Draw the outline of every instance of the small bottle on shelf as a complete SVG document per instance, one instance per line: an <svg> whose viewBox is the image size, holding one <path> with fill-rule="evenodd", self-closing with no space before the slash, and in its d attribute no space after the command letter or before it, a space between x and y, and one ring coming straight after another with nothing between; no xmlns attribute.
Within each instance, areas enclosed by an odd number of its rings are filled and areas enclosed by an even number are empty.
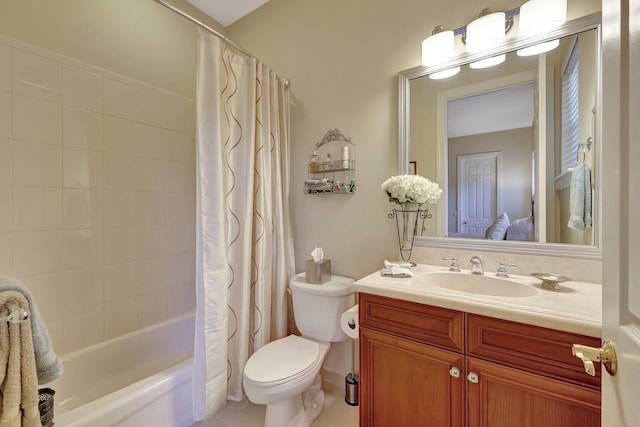
<svg viewBox="0 0 640 427"><path fill-rule="evenodd" d="M313 172L318 172L319 169L318 164L318 157L317 152L315 149L310 157L310 171Z"/></svg>
<svg viewBox="0 0 640 427"><path fill-rule="evenodd" d="M346 145L342 147L342 169L347 170L349 169L349 147Z"/></svg>

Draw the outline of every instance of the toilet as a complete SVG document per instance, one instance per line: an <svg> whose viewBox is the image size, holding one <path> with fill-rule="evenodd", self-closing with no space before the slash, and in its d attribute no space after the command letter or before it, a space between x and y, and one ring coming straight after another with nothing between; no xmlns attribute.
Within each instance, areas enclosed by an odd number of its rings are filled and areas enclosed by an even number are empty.
<svg viewBox="0 0 640 427"><path fill-rule="evenodd" d="M265 427L308 427L324 409L324 395L320 370L332 342L339 342L349 339L340 327L340 315L355 304L352 288L353 279L332 275L330 280L320 285L305 283L305 273L300 273L291 279L290 288L292 293L294 317L302 336L292 335L273 341L257 350L249 359L245 365L243 383L247 397L252 403L266 405Z"/></svg>

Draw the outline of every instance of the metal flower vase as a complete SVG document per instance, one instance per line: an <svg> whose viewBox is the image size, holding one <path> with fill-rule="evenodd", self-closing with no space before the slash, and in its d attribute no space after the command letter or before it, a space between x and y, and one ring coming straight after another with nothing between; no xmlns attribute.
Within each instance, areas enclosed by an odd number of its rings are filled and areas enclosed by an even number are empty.
<svg viewBox="0 0 640 427"><path fill-rule="evenodd" d="M388 214L388 218L396 218L400 254L403 261L409 261L411 256L415 237L418 232L421 234L424 229L424 223L427 218L431 218L432 214L429 214L428 209L420 209L418 205L414 203L400 204L401 209L392 209L392 212Z"/></svg>

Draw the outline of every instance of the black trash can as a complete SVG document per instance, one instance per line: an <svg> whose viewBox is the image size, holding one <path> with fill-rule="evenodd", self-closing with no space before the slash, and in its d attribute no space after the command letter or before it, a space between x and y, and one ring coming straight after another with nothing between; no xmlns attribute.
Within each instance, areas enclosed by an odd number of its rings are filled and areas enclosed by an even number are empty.
<svg viewBox="0 0 640 427"><path fill-rule="evenodd" d="M38 389L39 395L39 410L42 427L51 427L54 425L53 421L54 413L54 397L55 391L49 388Z"/></svg>

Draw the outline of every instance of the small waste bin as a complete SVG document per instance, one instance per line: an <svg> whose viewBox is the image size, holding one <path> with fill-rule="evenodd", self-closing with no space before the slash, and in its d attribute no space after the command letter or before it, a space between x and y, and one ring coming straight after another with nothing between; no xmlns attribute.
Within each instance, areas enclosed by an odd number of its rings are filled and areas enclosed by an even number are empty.
<svg viewBox="0 0 640 427"><path fill-rule="evenodd" d="M55 391L49 388L38 389L39 395L39 410L42 427L50 427L54 425L53 421L54 413L54 397Z"/></svg>

